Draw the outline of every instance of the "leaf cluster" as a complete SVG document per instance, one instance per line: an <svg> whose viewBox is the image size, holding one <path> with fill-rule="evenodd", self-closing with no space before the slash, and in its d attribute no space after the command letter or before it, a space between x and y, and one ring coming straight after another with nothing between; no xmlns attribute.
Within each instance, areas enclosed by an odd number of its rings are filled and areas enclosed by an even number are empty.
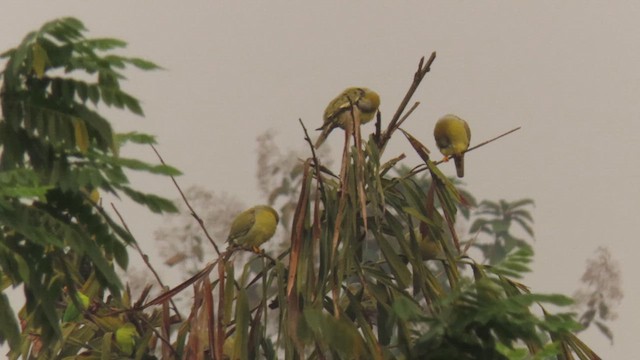
<svg viewBox="0 0 640 360"><path fill-rule="evenodd" d="M148 164L139 160L119 157L119 149L124 143L151 144L155 142L152 136L136 133L115 135L109 121L97 112L97 105L101 104L127 110L139 115L143 114L138 100L121 89L122 71L129 65L148 71L159 67L145 60L120 56L112 52L127 45L118 39L89 39L84 36L85 26L75 18L62 18L44 24L39 30L29 33L18 46L0 55L7 63L0 73L0 104L2 111L0 122L0 283L2 288L22 286L26 300L25 306L20 312L21 332L5 293L1 295L0 312L7 317L0 329L0 341L9 340L13 356L20 354L35 357L54 353L47 345L65 335L60 326L60 307L66 297L91 279L116 298L120 297L121 282L114 270L114 263L125 269L129 261L126 246L135 241L124 228L114 222L99 204L100 192L126 196L156 212L175 211L175 207L169 200L139 191L130 186L126 173L127 169L163 175L178 175L178 171L170 166Z"/></svg>
<svg viewBox="0 0 640 360"><path fill-rule="evenodd" d="M469 206L473 199L468 200L428 157L428 151L414 136L404 133L423 160L430 179L420 178L415 171L400 170L398 176L389 176L389 163L380 163L380 151L373 136L364 146L367 223L359 203L356 177L358 162L357 149L352 149L346 179L341 183L309 164L306 179L308 185L303 187L297 214L302 221L293 223L287 299L282 332L296 341L283 345L287 355L303 354L310 358L357 358L500 359L519 352L524 343L525 354L542 358L552 355L598 358L571 334L580 327L570 314L537 316L533 307L543 303L565 306L571 303L570 299L560 295L533 294L515 279L527 270L532 254L529 246L512 247L500 260L488 265L477 264L459 247L466 242L457 234L455 222L460 208ZM312 178L323 186L310 186ZM508 237L509 231L500 232L501 238ZM486 231L495 236L492 228Z"/></svg>
<svg viewBox="0 0 640 360"><path fill-rule="evenodd" d="M298 194L291 220L290 241L276 258L260 252L246 263L237 277L233 254L247 249L231 248L193 277L145 304L141 309L165 303L179 292L193 285L195 296L188 328L184 322L170 350L162 348L164 358L174 352L182 358L211 356L216 359L287 358L330 359L450 359L563 358L598 359L597 355L572 335L580 327L571 313L549 314L543 305L566 306L572 302L562 295L535 294L516 280L527 270L533 254L529 245L521 242L511 233L512 221L530 231L529 200L499 203L485 202L474 212L470 208L476 200L444 175L430 158L428 149L414 135L401 131L424 163L410 170L401 166L402 154L382 162L386 143L406 118L396 115L383 133L379 116L375 134L361 140L358 126L346 133L340 174L324 166L317 157L308 135L311 154L274 193L278 196L288 193ZM475 243L458 235L456 223L460 213L468 220L475 216L474 231L490 236L502 251L488 264L480 264L467 255L466 250ZM431 61L415 75L416 80ZM294 192L288 185L299 184Z"/></svg>

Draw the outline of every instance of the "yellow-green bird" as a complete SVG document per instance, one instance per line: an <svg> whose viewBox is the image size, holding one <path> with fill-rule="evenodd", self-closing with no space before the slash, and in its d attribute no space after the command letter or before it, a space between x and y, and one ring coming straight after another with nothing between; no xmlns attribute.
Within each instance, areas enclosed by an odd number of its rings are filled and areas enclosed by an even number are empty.
<svg viewBox="0 0 640 360"><path fill-rule="evenodd" d="M444 256L440 246L436 241L425 236L424 237L416 230L415 234L419 252L418 252L421 257L423 261L436 259L441 258ZM405 233L406 240L409 240L409 233Z"/></svg>
<svg viewBox="0 0 640 360"><path fill-rule="evenodd" d="M258 253L259 246L269 240L275 233L279 220L279 215L272 207L264 205L258 205L242 212L233 220L227 240L230 244L254 249Z"/></svg>
<svg viewBox="0 0 640 360"><path fill-rule="evenodd" d="M315 147L319 147L326 139L330 132L337 127L343 128L352 127L353 123L351 108L354 104L360 112L360 123L364 124L370 121L374 118L380 104L380 97L376 92L364 87L351 87L346 89L339 95L331 101L325 110L323 117L324 121L323 125L316 130L323 130L316 142Z"/></svg>
<svg viewBox="0 0 640 360"><path fill-rule="evenodd" d="M453 157L455 163L457 175L460 178L464 177L464 152L468 149L470 141L471 135L470 129L467 122L455 115L449 114L439 119L435 126L434 135L437 145L441 152L445 157L445 161L448 161L449 157Z"/></svg>

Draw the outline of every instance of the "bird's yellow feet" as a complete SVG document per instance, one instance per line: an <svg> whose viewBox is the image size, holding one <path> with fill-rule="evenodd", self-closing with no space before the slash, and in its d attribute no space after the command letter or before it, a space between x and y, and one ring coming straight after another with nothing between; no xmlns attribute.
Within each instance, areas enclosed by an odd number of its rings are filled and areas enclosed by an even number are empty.
<svg viewBox="0 0 640 360"><path fill-rule="evenodd" d="M254 253L259 254L263 254L264 252L264 250L262 250L257 246L252 246L251 249Z"/></svg>

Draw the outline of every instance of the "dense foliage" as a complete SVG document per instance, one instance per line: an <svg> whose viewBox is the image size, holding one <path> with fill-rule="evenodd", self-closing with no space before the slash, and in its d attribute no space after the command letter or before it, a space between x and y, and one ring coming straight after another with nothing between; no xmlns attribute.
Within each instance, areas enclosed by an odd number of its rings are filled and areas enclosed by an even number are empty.
<svg viewBox="0 0 640 360"><path fill-rule="evenodd" d="M0 55L7 62L2 72L0 138L1 153L0 158L0 264L2 288L22 286L26 300L25 306L20 312L20 327L16 322L5 293L0 296L0 311L3 315L0 337L8 340L15 355L21 349L26 358L31 344L39 348L63 337L59 305L70 303L81 306L74 295L82 286L82 292L92 298L104 296L106 291L114 298L119 299L122 285L114 270L114 262L125 269L128 262L126 246L134 239L98 205L99 191L127 196L157 212L175 210L171 201L135 190L128 185L125 168L167 175L179 174L175 169L162 165L154 165L118 156L118 150L126 141L146 144L154 142L152 137L142 134L114 134L109 122L95 110L99 103L143 114L138 101L121 89L122 71L129 64L147 71L158 67L152 63L141 59L118 56L108 51L125 46L123 41L112 39L88 39L83 36L84 25L76 19L66 18L47 23L37 31L28 34L18 46ZM41 354L55 354L55 348L43 348Z"/></svg>

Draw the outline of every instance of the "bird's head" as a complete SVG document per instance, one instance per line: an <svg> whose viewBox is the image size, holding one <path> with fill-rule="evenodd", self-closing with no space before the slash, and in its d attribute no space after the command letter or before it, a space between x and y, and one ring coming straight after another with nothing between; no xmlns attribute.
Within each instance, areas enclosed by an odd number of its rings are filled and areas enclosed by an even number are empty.
<svg viewBox="0 0 640 360"><path fill-rule="evenodd" d="M275 217L276 223L276 224L279 223L279 215L276 210L275 211L272 207L264 205L260 205L259 207L258 205L259 211L269 212Z"/></svg>
<svg viewBox="0 0 640 360"><path fill-rule="evenodd" d="M361 111L366 112L375 112L378 108L380 104L380 97L376 92L371 90L367 88L359 88L361 95L357 101L357 105Z"/></svg>

